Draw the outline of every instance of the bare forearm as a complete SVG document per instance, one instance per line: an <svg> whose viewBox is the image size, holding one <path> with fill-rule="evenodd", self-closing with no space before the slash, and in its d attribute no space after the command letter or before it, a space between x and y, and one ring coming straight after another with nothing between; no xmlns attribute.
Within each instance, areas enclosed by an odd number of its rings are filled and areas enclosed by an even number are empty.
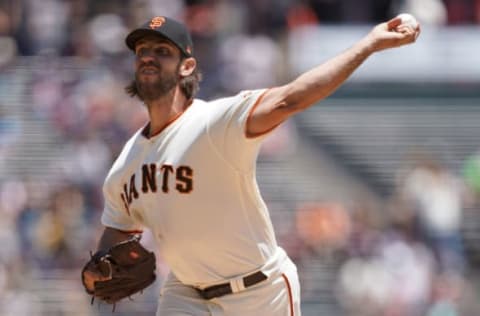
<svg viewBox="0 0 480 316"><path fill-rule="evenodd" d="M348 79L351 75L374 51L366 37L347 50L324 63L303 74L289 84L289 96L286 100L287 104L292 105L300 111L316 102L325 98L331 94L343 83Z"/></svg>
<svg viewBox="0 0 480 316"><path fill-rule="evenodd" d="M98 249L96 250L104 250L109 248L115 244L128 239L133 235L131 233L123 232L119 230L108 227L106 227L102 235L98 244Z"/></svg>

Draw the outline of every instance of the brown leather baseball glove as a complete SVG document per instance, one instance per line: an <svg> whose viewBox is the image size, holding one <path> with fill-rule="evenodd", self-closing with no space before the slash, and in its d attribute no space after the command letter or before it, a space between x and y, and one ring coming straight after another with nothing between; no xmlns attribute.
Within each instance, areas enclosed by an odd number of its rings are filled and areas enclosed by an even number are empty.
<svg viewBox="0 0 480 316"><path fill-rule="evenodd" d="M155 257L154 253L149 251L142 246L139 241L139 237L135 237L128 240L116 244L106 251L99 251L93 255L82 270L82 282L88 294L92 295L92 303L95 298L110 304L114 304L120 300L142 291L154 282L156 278L155 271ZM94 289L92 290L87 287L84 275L86 271L102 276L101 280L94 282Z"/></svg>

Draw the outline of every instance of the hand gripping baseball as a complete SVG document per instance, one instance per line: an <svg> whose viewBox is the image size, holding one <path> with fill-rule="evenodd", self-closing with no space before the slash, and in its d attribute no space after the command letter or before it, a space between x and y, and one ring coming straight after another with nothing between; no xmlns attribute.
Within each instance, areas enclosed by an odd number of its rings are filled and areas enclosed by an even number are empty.
<svg viewBox="0 0 480 316"><path fill-rule="evenodd" d="M419 23L409 23L412 21L406 21L402 14L386 22L376 25L368 35L367 38L371 46L374 51L380 51L386 49L403 46L415 42L421 32Z"/></svg>

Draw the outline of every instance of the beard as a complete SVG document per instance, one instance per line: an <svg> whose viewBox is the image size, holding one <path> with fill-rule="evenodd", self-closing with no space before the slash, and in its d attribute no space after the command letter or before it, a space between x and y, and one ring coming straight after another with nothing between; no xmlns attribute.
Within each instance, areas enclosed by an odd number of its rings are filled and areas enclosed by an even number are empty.
<svg viewBox="0 0 480 316"><path fill-rule="evenodd" d="M177 76L178 69L172 73L167 73L163 71L159 65L148 65L151 66L155 66L158 70L159 74L155 80L149 81L142 81L137 70L135 74L135 79L138 96L145 102L153 101L166 95L170 92L175 88L179 81L178 74Z"/></svg>

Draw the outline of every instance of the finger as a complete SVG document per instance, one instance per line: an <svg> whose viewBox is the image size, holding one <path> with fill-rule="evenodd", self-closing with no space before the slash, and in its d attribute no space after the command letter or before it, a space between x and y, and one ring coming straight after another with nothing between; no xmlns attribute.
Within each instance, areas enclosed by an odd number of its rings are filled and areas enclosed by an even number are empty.
<svg viewBox="0 0 480 316"><path fill-rule="evenodd" d="M408 33L406 32L402 32L397 31L389 33L389 38L395 40L399 41L404 40L407 36L408 38Z"/></svg>
<svg viewBox="0 0 480 316"><path fill-rule="evenodd" d="M417 26L414 30L412 27L408 26L401 31L406 37L407 40L408 38L408 42L415 42L419 34L418 28Z"/></svg>
<svg viewBox="0 0 480 316"><path fill-rule="evenodd" d="M409 25L400 25L394 30L397 32L402 33L406 35L411 35L415 34L416 30Z"/></svg>
<svg viewBox="0 0 480 316"><path fill-rule="evenodd" d="M109 280L110 278L111 277L101 275L101 274L89 271L85 271L84 274L85 280L88 281L100 281Z"/></svg>
<svg viewBox="0 0 480 316"><path fill-rule="evenodd" d="M98 281L105 281L109 279L108 277L105 277L97 273L96 273L89 271L84 271L84 284L88 291L93 291L95 288L95 282Z"/></svg>
<svg viewBox="0 0 480 316"><path fill-rule="evenodd" d="M402 23L402 21L400 17L395 17L387 22L388 29L391 30L395 29L398 26Z"/></svg>
<svg viewBox="0 0 480 316"><path fill-rule="evenodd" d="M94 283L96 279L94 275L91 273L87 271L85 272L84 273L84 285L88 291L92 292L94 289Z"/></svg>

